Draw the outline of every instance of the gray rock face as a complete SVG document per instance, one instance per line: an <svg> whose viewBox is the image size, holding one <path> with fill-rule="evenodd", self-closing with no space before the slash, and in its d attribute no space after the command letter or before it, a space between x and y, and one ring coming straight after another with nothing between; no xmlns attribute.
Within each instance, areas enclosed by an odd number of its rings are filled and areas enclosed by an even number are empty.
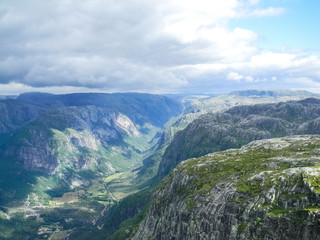
<svg viewBox="0 0 320 240"><path fill-rule="evenodd" d="M59 165L58 160L57 158L53 156L50 146L44 141L34 141L28 146L23 146L19 149L18 150L17 155L18 159L24 160L23 161L23 167L27 170L40 172L51 175L55 173Z"/></svg>
<svg viewBox="0 0 320 240"><path fill-rule="evenodd" d="M26 170L42 172L49 175L54 174L61 164L63 162L76 169L87 168L91 165L98 165L101 161L100 155L106 155L106 152L102 153L102 148L115 152L115 156L122 151L128 156L132 155L131 151L140 151L131 146L124 141L125 137L141 137L138 128L144 128L150 130L145 124L154 129L160 127L172 117L181 114L182 106L180 102L163 96L133 93L113 94L103 94L93 93L57 95L42 93L27 93L21 95L15 100L0 100L0 138L0 152L6 161L13 161L23 165ZM116 145L116 149L109 149ZM105 163L107 167L109 163Z"/></svg>
<svg viewBox="0 0 320 240"><path fill-rule="evenodd" d="M301 136L289 138L256 141L238 150L231 150L208 155L197 159L192 159L183 162L166 177L154 195L152 204L148 213L133 239L137 240L144 239L211 239L215 240L256 239L280 240L299 239L320 239L320 230L319 226L320 216L320 184L317 180L320 176L320 156L318 152L320 145L320 136Z"/></svg>
<svg viewBox="0 0 320 240"><path fill-rule="evenodd" d="M136 123L142 125L145 123L150 123L161 128L172 116L176 116L180 114L182 110L182 104L175 100L164 96L147 94L137 93L117 93L113 94L99 93L79 93L58 95L38 93L26 93L21 95L17 98L23 102L36 103L40 103L50 108L64 107L69 107L73 106L77 107L82 106L95 106L101 108L120 112L127 116Z"/></svg>
<svg viewBox="0 0 320 240"><path fill-rule="evenodd" d="M60 161L73 168L78 169L87 168L91 166L99 164L100 159L97 159L96 155L82 154L83 150L98 152L100 147L110 147L118 143L122 142L122 138L126 135L131 135L138 136L139 133L130 119L124 115L117 112L112 112L92 106L85 107L71 107L58 109L51 112L17 131L10 140L5 147L4 154L7 158L15 159L19 163L21 163L26 170L41 172L48 175L54 174L60 168Z"/></svg>
<svg viewBox="0 0 320 240"><path fill-rule="evenodd" d="M118 160L117 167L129 169L137 165L138 154L142 155L143 149L137 148L134 144L138 145L152 137L147 134L158 130L156 126L161 126L171 117L179 114L183 106L177 101L161 96L145 94L74 94L58 95L34 93L23 94L16 100L6 100L0 102L0 134L5 131L7 140L0 143L4 146L0 150L5 159L16 162L21 165L27 170L40 172L49 175L55 174L61 166L70 167L77 170L82 169L88 169L102 164L103 171L111 172L115 171L110 162ZM124 158L129 160L124 164ZM144 133L139 131L144 128ZM130 162L132 155L134 160Z"/></svg>
<svg viewBox="0 0 320 240"><path fill-rule="evenodd" d="M301 101L284 102L275 104L261 104L246 106L240 106L232 108L222 113L206 114L193 122L185 129L177 133L165 153L160 164L158 175L161 178L165 176L180 162L192 157L198 157L211 152L225 150L231 148L237 148L255 140L299 134L316 134L320 132L320 126L319 122L320 112L320 99L309 98Z"/></svg>
<svg viewBox="0 0 320 240"><path fill-rule="evenodd" d="M23 166L27 170L32 171L36 171L44 173L49 175L54 174L59 165L58 159L53 155L50 144L50 141L47 141L51 136L50 132L39 129L27 128L17 134L22 134L18 139L11 144L7 145L4 152L4 156L17 162Z"/></svg>

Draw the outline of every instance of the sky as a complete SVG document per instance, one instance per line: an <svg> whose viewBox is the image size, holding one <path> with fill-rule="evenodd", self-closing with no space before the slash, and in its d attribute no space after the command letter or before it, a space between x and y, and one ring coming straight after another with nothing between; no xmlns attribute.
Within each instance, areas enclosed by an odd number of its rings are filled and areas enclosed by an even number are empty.
<svg viewBox="0 0 320 240"><path fill-rule="evenodd" d="M0 0L0 95L13 95L25 92L44 92L59 93L82 92L129 92L166 93L220 93L248 89L287 89L320 92L320 13L320 0L161 0L81 0Z"/></svg>

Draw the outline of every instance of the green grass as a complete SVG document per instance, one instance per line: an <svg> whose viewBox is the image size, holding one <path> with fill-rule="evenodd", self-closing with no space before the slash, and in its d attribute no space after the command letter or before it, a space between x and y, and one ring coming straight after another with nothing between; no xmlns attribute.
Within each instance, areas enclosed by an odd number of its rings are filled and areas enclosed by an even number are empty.
<svg viewBox="0 0 320 240"><path fill-rule="evenodd" d="M137 229L140 223L148 211L152 193L154 189L150 188L137 193L131 195L123 199L109 208L108 213L99 220L97 224L103 226L101 230L90 228L89 226L82 228L77 229L70 237L70 239L84 240L89 239L125 239L125 237L131 236Z"/></svg>
<svg viewBox="0 0 320 240"><path fill-rule="evenodd" d="M307 177L307 181L311 184L311 188L312 187L314 192L318 194L320 193L320 176L314 176L308 175Z"/></svg>
<svg viewBox="0 0 320 240"><path fill-rule="evenodd" d="M37 178L40 174L32 172L25 171L21 165L15 163L15 159L9 159L4 157L0 157L0 199L0 205L14 205L14 202L20 201L27 197L28 193L30 193L33 187L33 185L37 183Z"/></svg>
<svg viewBox="0 0 320 240"><path fill-rule="evenodd" d="M320 213L320 206L309 206L305 208L306 211Z"/></svg>
<svg viewBox="0 0 320 240"><path fill-rule="evenodd" d="M109 239L112 240L124 239L128 239L132 238L138 229L139 225L145 217L149 209L150 205L151 204L146 204L142 211L141 211L137 214L131 218L128 219L122 222L116 232L111 235Z"/></svg>
<svg viewBox="0 0 320 240"><path fill-rule="evenodd" d="M187 201L187 208L189 211L193 211L196 206L195 200L191 198L190 197Z"/></svg>
<svg viewBox="0 0 320 240"><path fill-rule="evenodd" d="M248 223L246 222L244 222L239 225L237 235L240 236L246 229L248 227Z"/></svg>
<svg viewBox="0 0 320 240"><path fill-rule="evenodd" d="M13 214L10 220L0 218L0 239L6 240L27 239L27 238L32 239L37 239L37 234L35 230L39 228L41 225L41 223L32 218L25 219L22 214Z"/></svg>
<svg viewBox="0 0 320 240"><path fill-rule="evenodd" d="M106 183L109 183L115 180L123 177L126 177L124 176L128 174L125 172L119 172L121 173L116 173L112 175L111 175L104 179L105 184Z"/></svg>

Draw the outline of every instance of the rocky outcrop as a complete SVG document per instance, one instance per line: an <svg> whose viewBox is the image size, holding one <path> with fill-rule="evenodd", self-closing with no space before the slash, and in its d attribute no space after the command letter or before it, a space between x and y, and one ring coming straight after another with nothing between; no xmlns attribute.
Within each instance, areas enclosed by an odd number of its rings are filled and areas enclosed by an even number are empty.
<svg viewBox="0 0 320 240"><path fill-rule="evenodd" d="M128 135L138 137L140 135L132 121L129 118L122 114L117 114L117 115L114 120L115 123L117 127L121 129L127 133Z"/></svg>
<svg viewBox="0 0 320 240"><path fill-rule="evenodd" d="M51 142L47 140L52 140L52 133L44 129L31 127L25 127L16 133L6 144L3 151L3 157L10 159L23 166L27 170L31 171L35 171L50 175L55 173L59 165L58 159L54 156L51 147Z"/></svg>
<svg viewBox="0 0 320 240"><path fill-rule="evenodd" d="M183 162L168 175L160 185L153 197L153 202L148 213L133 239L202 239L227 239L280 239L320 239L319 223L320 219L320 185L319 181L320 173L320 136L299 136L276 139L256 141L245 146L240 149L214 153L197 159L191 159Z"/></svg>
<svg viewBox="0 0 320 240"><path fill-rule="evenodd" d="M254 140L264 139L299 134L316 134L320 132L319 124L320 110L320 99L310 98L306 100L285 102L274 104L260 104L234 107L222 113L210 113L203 115L190 124L186 129L177 133L172 142L167 149L161 161L158 173L160 178L167 175L178 163L192 157L198 157L211 152L225 150L231 148L237 148Z"/></svg>

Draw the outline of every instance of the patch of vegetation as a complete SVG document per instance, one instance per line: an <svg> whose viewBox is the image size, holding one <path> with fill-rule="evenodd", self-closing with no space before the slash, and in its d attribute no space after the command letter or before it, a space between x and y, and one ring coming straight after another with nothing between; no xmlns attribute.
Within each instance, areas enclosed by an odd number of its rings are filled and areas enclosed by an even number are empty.
<svg viewBox="0 0 320 240"><path fill-rule="evenodd" d="M233 199L229 201L237 203L241 205L245 202L246 198L244 197L240 197L235 199Z"/></svg>
<svg viewBox="0 0 320 240"><path fill-rule="evenodd" d="M184 186L180 186L177 191L179 195L183 195L183 196L187 195L188 192L186 187Z"/></svg>
<svg viewBox="0 0 320 240"><path fill-rule="evenodd" d="M191 211L193 211L196 206L195 200L193 198L189 198L187 201L186 205L188 210Z"/></svg>
<svg viewBox="0 0 320 240"><path fill-rule="evenodd" d="M0 156L0 198L0 206L9 206L14 205L15 202L18 202L26 198L31 191L33 187L37 182L37 178L40 174L32 172L26 171L22 166L16 163L15 159L9 159L3 156Z"/></svg>
<svg viewBox="0 0 320 240"><path fill-rule="evenodd" d="M140 224L145 217L150 207L150 203L149 203L137 214L131 218L128 219L124 221L120 224L119 228L115 233L111 235L109 239L112 240L124 239L128 239L132 238L138 229Z"/></svg>
<svg viewBox="0 0 320 240"><path fill-rule="evenodd" d="M26 220L23 215L24 214L13 214L10 219L6 219L0 218L0 239L6 240L27 239L27 238L32 239L37 239L37 231L36 231L41 225L40 221L39 223L35 218L28 218L27 222Z"/></svg>
<svg viewBox="0 0 320 240"><path fill-rule="evenodd" d="M319 213L320 211L320 206L309 206L304 209L305 210L311 212L315 212Z"/></svg>
<svg viewBox="0 0 320 240"><path fill-rule="evenodd" d="M105 184L106 183L109 183L116 179L120 178L121 177L127 173L123 172L119 172L121 173L116 173L112 175L111 175L104 179Z"/></svg>
<svg viewBox="0 0 320 240"><path fill-rule="evenodd" d="M285 214L290 212L291 210L292 212L292 209L284 208L280 208L277 206L273 208L272 208L270 212L268 214L269 216L280 217Z"/></svg>
<svg viewBox="0 0 320 240"><path fill-rule="evenodd" d="M263 220L259 217L258 217L255 222L255 224L258 224Z"/></svg>
<svg viewBox="0 0 320 240"><path fill-rule="evenodd" d="M247 229L248 225L248 223L247 222L243 222L239 225L237 233L238 237L239 236Z"/></svg>
<svg viewBox="0 0 320 240"><path fill-rule="evenodd" d="M320 176L316 176L308 175L307 177L307 181L311 184L311 188L312 187L314 192L319 194L320 192Z"/></svg>
<svg viewBox="0 0 320 240"><path fill-rule="evenodd" d="M101 218L97 221L97 226L102 226L101 230L94 228L86 227L78 229L71 234L69 239L81 240L92 239L94 240L99 239L126 239L124 238L118 238L120 237L129 236L135 232L150 206L151 196L153 193L154 188L150 188L129 196L123 199L108 209L106 214Z"/></svg>

